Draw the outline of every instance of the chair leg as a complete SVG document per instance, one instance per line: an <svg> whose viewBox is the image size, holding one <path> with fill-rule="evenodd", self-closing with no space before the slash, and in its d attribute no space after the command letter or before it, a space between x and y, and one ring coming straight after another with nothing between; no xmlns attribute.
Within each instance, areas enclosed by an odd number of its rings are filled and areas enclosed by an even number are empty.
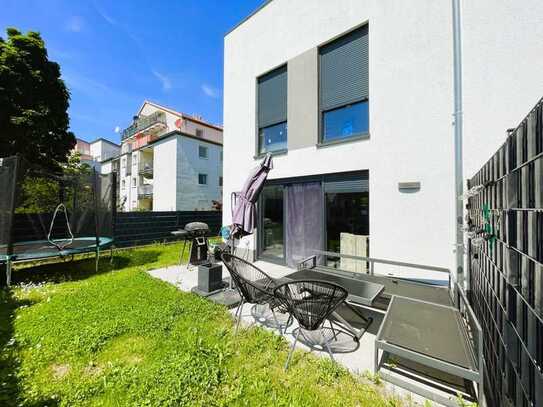
<svg viewBox="0 0 543 407"><path fill-rule="evenodd" d="M333 326L333 324L331 320L329 320L330 326L334 336L334 340L337 340L337 337L336 332Z"/></svg>
<svg viewBox="0 0 543 407"><path fill-rule="evenodd" d="M244 300L242 297L242 300L239 306L238 305L238 309L236 312L236 316L237 318L235 330L234 334L236 335L239 327L240 322L242 315L242 309L244 304Z"/></svg>
<svg viewBox="0 0 543 407"><path fill-rule="evenodd" d="M270 308L272 312L273 317L277 327L279 330L281 336L283 336L283 332L280 323L279 323L275 313L274 309L270 307Z"/></svg>
<svg viewBox="0 0 543 407"><path fill-rule="evenodd" d="M329 346L329 340L328 342L324 336L323 331L321 331L322 337L323 335L324 342L324 346L329 354L329 355L332 360L332 361L336 361L335 360L333 356L333 355Z"/></svg>
<svg viewBox="0 0 543 407"><path fill-rule="evenodd" d="M300 326L296 335L295 340L292 346L288 355L287 360L285 366L285 372L288 368L288 366L294 350L301 330Z"/></svg>

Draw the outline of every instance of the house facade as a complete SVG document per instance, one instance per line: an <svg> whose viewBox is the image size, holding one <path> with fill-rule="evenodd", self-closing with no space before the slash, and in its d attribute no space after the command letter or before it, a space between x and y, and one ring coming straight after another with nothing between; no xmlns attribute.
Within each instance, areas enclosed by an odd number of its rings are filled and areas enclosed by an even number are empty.
<svg viewBox="0 0 543 407"><path fill-rule="evenodd" d="M80 153L80 162L87 164L98 171L107 173L110 172L111 161L120 154L121 146L103 138L99 138L90 142L77 138L75 148L74 146L74 151ZM105 165L104 169L101 167Z"/></svg>
<svg viewBox="0 0 543 407"><path fill-rule="evenodd" d="M116 169L119 175L119 205L122 211L144 210L163 211L190 210L212 210L216 202L222 202L222 128L206 122L201 118L184 114L146 100L140 108L131 125L122 132L121 155L112 162L111 170Z"/></svg>
<svg viewBox="0 0 543 407"><path fill-rule="evenodd" d="M291 265L314 249L319 249L438 266L455 270L455 199L453 102L453 45L451 1L424 0L417 2L360 0L316 1L271 0L225 35L224 58L225 197L240 189L250 171L266 151L274 153L274 165L260 199L257 232L243 239L239 246L253 257ZM543 3L531 0L524 4L485 0L463 3L463 58L464 176L468 179L503 140L505 134L543 94L538 55L543 55L542 28ZM230 201L224 200L223 224L231 223ZM386 264L376 271L388 272Z"/></svg>

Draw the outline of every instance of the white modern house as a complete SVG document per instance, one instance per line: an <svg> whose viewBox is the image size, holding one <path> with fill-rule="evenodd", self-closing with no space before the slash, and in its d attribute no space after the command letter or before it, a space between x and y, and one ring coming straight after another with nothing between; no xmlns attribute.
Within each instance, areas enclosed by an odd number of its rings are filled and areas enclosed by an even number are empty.
<svg viewBox="0 0 543 407"><path fill-rule="evenodd" d="M77 138L74 150L80 154L81 163L85 163L98 171L107 173L110 172L110 167L112 159L118 156L121 150L121 146L103 138L94 139L96 140L89 142Z"/></svg>
<svg viewBox="0 0 543 407"><path fill-rule="evenodd" d="M274 153L274 165L260 199L258 231L239 244L251 257L291 265L311 248L316 248L455 269L455 215L453 39L451 1L441 0L402 1L346 0L270 0L226 34L224 41L224 128L226 140L224 158L225 196L240 190L250 171L266 151ZM543 53L543 2L535 0L523 2L480 0L463 2L463 56L464 178L470 178L504 140L506 129L515 125L543 94L540 58ZM231 223L230 201L224 199L223 224ZM380 265L379 271L387 273L387 265Z"/></svg>
<svg viewBox="0 0 543 407"><path fill-rule="evenodd" d="M116 170L119 178L119 201L121 209L125 211L142 210L165 211L188 210L212 210L217 202L222 202L222 128L204 121L201 117L184 114L152 102L145 101L134 117L132 124L123 131L120 156L112 161L110 170Z"/></svg>

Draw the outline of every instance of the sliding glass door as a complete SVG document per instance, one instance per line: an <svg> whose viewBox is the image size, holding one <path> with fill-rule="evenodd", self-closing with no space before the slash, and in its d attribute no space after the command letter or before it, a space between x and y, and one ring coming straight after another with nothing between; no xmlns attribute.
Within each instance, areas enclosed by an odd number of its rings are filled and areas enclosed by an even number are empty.
<svg viewBox="0 0 543 407"><path fill-rule="evenodd" d="M259 257L293 266L304 258L313 255L316 249L359 256L369 256L369 204L368 171L361 171L356 173L334 174L270 181L263 189L259 205L259 226L258 239ZM367 266L364 262L357 260L347 261L343 258L328 256L326 260L321 256L319 261L333 267L344 268L350 271L365 271Z"/></svg>
<svg viewBox="0 0 543 407"><path fill-rule="evenodd" d="M260 222L261 226L260 239L260 255L267 258L280 260L284 259L284 187L281 185L270 185L264 187L261 195Z"/></svg>

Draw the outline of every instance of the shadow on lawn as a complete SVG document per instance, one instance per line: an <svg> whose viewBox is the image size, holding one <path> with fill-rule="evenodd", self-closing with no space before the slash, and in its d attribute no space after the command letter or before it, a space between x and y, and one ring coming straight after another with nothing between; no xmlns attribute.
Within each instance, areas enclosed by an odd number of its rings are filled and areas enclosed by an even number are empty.
<svg viewBox="0 0 543 407"><path fill-rule="evenodd" d="M33 284L46 282L53 283L58 283L68 281L79 281L97 275L129 267L141 266L147 264L152 263L157 261L161 252L158 250L148 250L130 251L131 250L113 254L113 258L109 257L109 252L105 252L100 258L98 273L95 268L95 257L93 256L72 260L69 258L43 264L37 264L33 266L13 270L12 279L13 285L24 284Z"/></svg>
<svg viewBox="0 0 543 407"><path fill-rule="evenodd" d="M8 289L0 289L0 405L8 407L21 405L21 385L18 381L19 360L17 354L17 344L14 340L14 328L15 312L19 307L32 305L32 302L28 300L17 300ZM58 401L53 399L35 401L31 403L25 403L25 405L35 407L54 406L58 405Z"/></svg>

